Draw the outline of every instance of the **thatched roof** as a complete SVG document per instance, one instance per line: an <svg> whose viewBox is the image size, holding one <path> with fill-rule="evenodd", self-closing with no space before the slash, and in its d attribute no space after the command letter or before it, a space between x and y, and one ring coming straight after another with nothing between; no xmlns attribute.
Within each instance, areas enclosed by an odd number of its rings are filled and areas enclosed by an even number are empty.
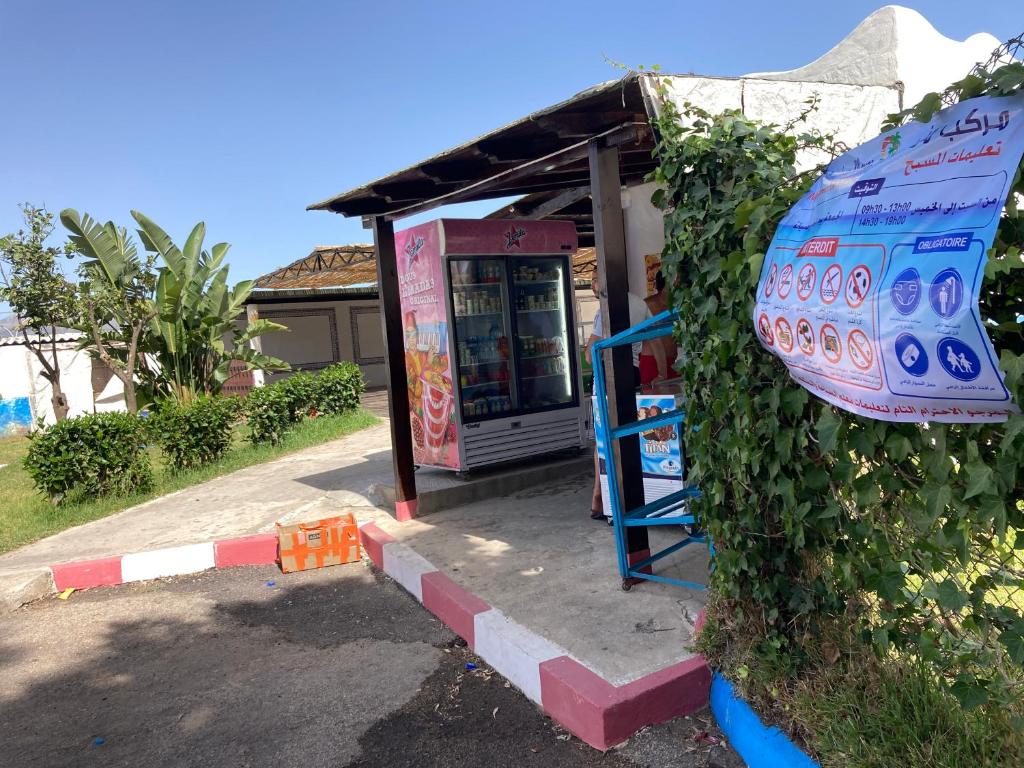
<svg viewBox="0 0 1024 768"><path fill-rule="evenodd" d="M377 276L374 247L368 243L339 246L317 246L309 255L258 278L252 294L255 300L268 300L274 297L307 295L311 297L335 294L354 294L376 297ZM573 257L574 282L580 286L588 284L596 267L596 252L594 248L580 248Z"/></svg>

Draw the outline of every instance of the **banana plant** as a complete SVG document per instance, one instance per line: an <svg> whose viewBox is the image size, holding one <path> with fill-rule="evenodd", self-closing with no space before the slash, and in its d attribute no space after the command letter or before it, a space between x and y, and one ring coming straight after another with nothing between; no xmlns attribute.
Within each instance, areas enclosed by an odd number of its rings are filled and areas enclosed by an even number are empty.
<svg viewBox="0 0 1024 768"><path fill-rule="evenodd" d="M256 368L272 372L288 370L288 363L253 350L248 343L266 333L287 330L285 326L265 320L256 320L240 331L236 319L243 313L254 281L242 281L228 288L228 266L223 262L230 245L219 243L204 251L205 224L201 222L194 227L182 248L178 248L168 234L144 214L132 211L143 247L150 253L158 254L164 263L158 271L153 298L155 310L146 335L146 362L140 369L148 394L155 398L170 397L186 403L198 395L218 393L229 376L229 367L233 361L240 361L249 369Z"/></svg>
<svg viewBox="0 0 1024 768"><path fill-rule="evenodd" d="M80 343L104 363L123 384L126 409L135 413L139 407L136 384L140 347L144 342L144 332L157 311L151 297L154 283L153 258L140 259L137 247L124 228L119 228L111 221L101 224L90 216L69 208L61 211L60 218L68 232L73 249L87 259L79 266L82 312L77 325L86 335Z"/></svg>

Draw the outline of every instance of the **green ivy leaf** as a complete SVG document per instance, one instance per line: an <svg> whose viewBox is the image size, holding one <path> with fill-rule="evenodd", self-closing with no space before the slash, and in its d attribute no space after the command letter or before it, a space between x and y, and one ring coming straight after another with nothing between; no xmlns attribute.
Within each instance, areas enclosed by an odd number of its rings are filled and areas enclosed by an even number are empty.
<svg viewBox="0 0 1024 768"><path fill-rule="evenodd" d="M1016 664L1024 666L1024 620L1018 620L1010 627L1003 630L999 638L1000 643L1005 647L1010 658Z"/></svg>
<svg viewBox="0 0 1024 768"><path fill-rule="evenodd" d="M973 497L994 489L993 471L990 466L978 460L975 460L967 464L964 470L967 476L966 490L964 496L965 501Z"/></svg>
<svg viewBox="0 0 1024 768"><path fill-rule="evenodd" d="M838 440L838 434L842 423L831 407L823 407L815 426L817 438L819 443L819 451L824 455L830 454L835 451Z"/></svg>
<svg viewBox="0 0 1024 768"><path fill-rule="evenodd" d="M986 688L976 682L970 682L963 680L958 680L950 688L951 693L958 699L965 710L970 710L983 705L987 702L989 697Z"/></svg>
<svg viewBox="0 0 1024 768"><path fill-rule="evenodd" d="M960 588L958 584L951 579L946 579L937 585L937 601L942 608L951 611L958 611L965 607L969 602L968 597Z"/></svg>

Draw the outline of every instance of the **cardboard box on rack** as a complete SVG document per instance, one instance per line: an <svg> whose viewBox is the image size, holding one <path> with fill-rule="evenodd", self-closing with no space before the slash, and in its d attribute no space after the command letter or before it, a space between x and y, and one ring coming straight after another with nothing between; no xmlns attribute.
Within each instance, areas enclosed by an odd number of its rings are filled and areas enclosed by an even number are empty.
<svg viewBox="0 0 1024 768"><path fill-rule="evenodd" d="M650 503L686 487L682 436L677 433L675 426L659 428L639 435L645 504ZM648 392L636 393L637 419L647 418L681 407L685 401L678 384L667 384ZM603 512L609 519L612 515L606 465L607 458L605 448L599 432L595 430L595 441L600 460L600 480L602 495ZM599 410L594 406L593 413L595 425L599 423Z"/></svg>
<svg viewBox="0 0 1024 768"><path fill-rule="evenodd" d="M277 524L281 572L287 573L358 561L361 556L358 529L352 512L315 521L286 525Z"/></svg>

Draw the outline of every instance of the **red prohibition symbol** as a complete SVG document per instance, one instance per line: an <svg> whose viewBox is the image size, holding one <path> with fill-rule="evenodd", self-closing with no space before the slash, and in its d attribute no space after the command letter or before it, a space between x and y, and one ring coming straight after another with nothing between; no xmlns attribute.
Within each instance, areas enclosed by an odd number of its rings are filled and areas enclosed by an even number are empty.
<svg viewBox="0 0 1024 768"><path fill-rule="evenodd" d="M783 300L787 298L792 288L793 278L793 268L791 264L786 264L781 270L778 281L777 296Z"/></svg>
<svg viewBox="0 0 1024 768"><path fill-rule="evenodd" d="M834 364L838 363L842 356L842 347L840 337L835 327L830 323L826 323L822 328L820 334L820 338L822 353L828 361Z"/></svg>
<svg viewBox="0 0 1024 768"><path fill-rule="evenodd" d="M838 264L831 264L825 271L822 277L821 285L819 291L822 301L826 304L831 304L837 299L842 290L842 267Z"/></svg>
<svg viewBox="0 0 1024 768"><path fill-rule="evenodd" d="M772 346L774 345L774 338L771 326L771 323L766 313L762 313L758 320L758 330L762 339L767 345Z"/></svg>
<svg viewBox="0 0 1024 768"><path fill-rule="evenodd" d="M794 342L791 325L784 317L778 317L775 323L775 333L779 349L786 353L792 352Z"/></svg>
<svg viewBox="0 0 1024 768"><path fill-rule="evenodd" d="M859 369L865 371L870 369L873 364L873 349L871 343L865 333L858 329L854 329L849 333L847 341L848 353L853 364Z"/></svg>
<svg viewBox="0 0 1024 768"><path fill-rule="evenodd" d="M863 303L870 290L872 282L872 276L870 271L866 265L861 264L853 268L848 277L846 282L845 297L848 304L851 308L857 308Z"/></svg>
<svg viewBox="0 0 1024 768"><path fill-rule="evenodd" d="M813 329L809 321L805 318L802 318L798 321L796 330L798 346L803 353L809 356L814 354L815 346L815 342Z"/></svg>
<svg viewBox="0 0 1024 768"><path fill-rule="evenodd" d="M810 297L814 290L817 276L817 271L814 263L805 263L798 272L797 281L797 296L801 301L805 301Z"/></svg>

